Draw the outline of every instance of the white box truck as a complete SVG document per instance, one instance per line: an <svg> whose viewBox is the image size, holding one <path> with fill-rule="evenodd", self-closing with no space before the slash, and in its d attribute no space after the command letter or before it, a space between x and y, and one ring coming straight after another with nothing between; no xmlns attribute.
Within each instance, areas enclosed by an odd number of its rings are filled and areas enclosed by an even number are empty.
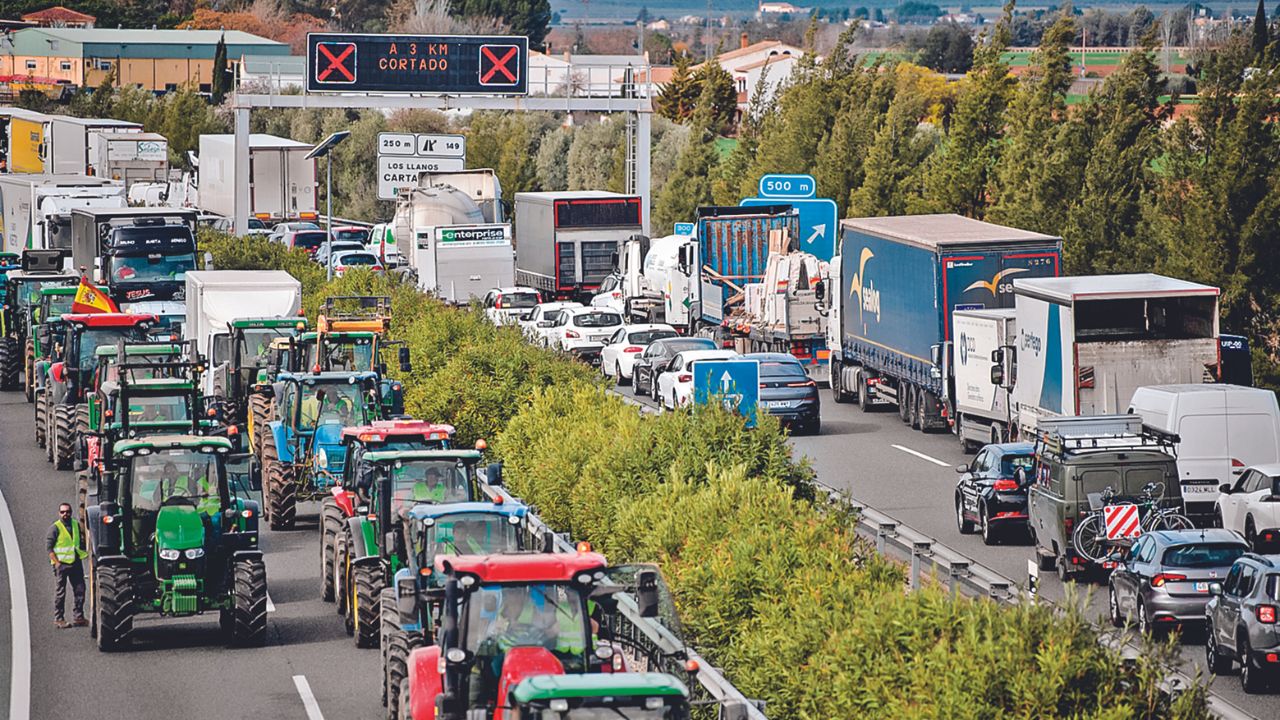
<svg viewBox="0 0 1280 720"><path fill-rule="evenodd" d="M1199 383L1215 381L1219 361L1218 334L1218 288L1152 274L1013 279L1017 334L1014 353L1006 353L1004 375L1014 379L1012 395L1021 436L1031 438L1041 417L1123 414L1138 387L1162 383Z"/></svg>
<svg viewBox="0 0 1280 720"><path fill-rule="evenodd" d="M132 132L95 132L90 134L89 167L93 175L123 181L126 187L142 182L149 183L164 183L168 181L169 173L168 143L165 137L156 133Z"/></svg>
<svg viewBox="0 0 1280 720"><path fill-rule="evenodd" d="M50 159L50 171L54 173L76 173L102 175L92 171L93 163L90 158L95 134L102 132L116 133L133 132L142 132L142 124L122 120L60 116L51 116L48 155Z"/></svg>
<svg viewBox="0 0 1280 720"><path fill-rule="evenodd" d="M316 160L306 158L313 145L267 134L252 133L250 137L250 215L269 222L297 220L312 220L317 219ZM234 218L235 177L234 172L235 135L201 135L199 146L198 196L201 210Z"/></svg>
<svg viewBox="0 0 1280 720"><path fill-rule="evenodd" d="M1176 437L1177 464L1186 512L1201 524L1212 520L1220 485L1234 482L1246 467L1280 462L1280 406L1273 391L1228 384L1177 384L1139 387L1133 394L1128 411L1141 416L1145 425Z"/></svg>
<svg viewBox="0 0 1280 720"><path fill-rule="evenodd" d="M188 271L185 276L186 290L186 321L183 327L184 339L195 341L199 353L208 359L210 371L204 377L206 395L220 395L218 382L227 372L229 325L232 321L253 318L281 318L297 316L301 307L301 283L285 271L210 270L206 271Z"/></svg>
<svg viewBox="0 0 1280 720"><path fill-rule="evenodd" d="M544 298L590 302L606 277L613 272L616 259L628 239L643 234L640 197L604 191L575 191L571 192L522 192L515 195L516 278L519 285L539 289Z"/></svg>
<svg viewBox="0 0 1280 720"><path fill-rule="evenodd" d="M952 326L954 340L952 366L954 378L955 431L965 451L972 452L985 444L1003 442L1010 436L1009 429L1012 419L1009 391L1005 386L992 382L993 356L1002 348L1012 346L1015 340L1015 310L1011 308L954 310Z"/></svg>
<svg viewBox="0 0 1280 720"><path fill-rule="evenodd" d="M25 249L71 248L70 213L73 208L121 208L126 206L124 185L110 179L76 174L56 175L14 174L0 176L0 246L6 252L20 252Z"/></svg>

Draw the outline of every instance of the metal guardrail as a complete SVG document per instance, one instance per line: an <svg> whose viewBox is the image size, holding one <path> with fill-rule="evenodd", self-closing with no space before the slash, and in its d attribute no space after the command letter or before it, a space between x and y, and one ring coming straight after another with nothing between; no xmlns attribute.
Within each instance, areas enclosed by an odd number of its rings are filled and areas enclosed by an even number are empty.
<svg viewBox="0 0 1280 720"><path fill-rule="evenodd" d="M637 645L656 652L651 653L666 660L660 670L667 672L682 672L685 659L697 662L698 670L690 675L698 685L690 687L693 703L698 704L715 704L719 706L719 720L768 720L763 711L763 701L749 699L728 681L711 662L683 643L677 635L656 619L642 617L634 598L627 593L618 596L620 624L613 629ZM555 552L574 553L578 548L567 534L557 533L543 522L532 509L527 519L534 537L552 536ZM480 482L480 489L492 500L500 497L504 502L525 503L505 489Z"/></svg>

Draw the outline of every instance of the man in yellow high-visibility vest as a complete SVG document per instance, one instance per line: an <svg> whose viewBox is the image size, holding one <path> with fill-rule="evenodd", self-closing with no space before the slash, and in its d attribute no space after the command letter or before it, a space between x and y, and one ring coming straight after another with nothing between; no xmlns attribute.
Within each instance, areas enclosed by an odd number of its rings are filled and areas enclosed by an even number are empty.
<svg viewBox="0 0 1280 720"><path fill-rule="evenodd" d="M55 573L55 592L54 603L55 625L60 628L70 627L64 618L65 588L67 582L71 582L74 598L74 613L73 626L87 626L88 622L84 616L85 581L82 561L87 555L83 533L79 521L72 517L72 505L64 503L59 507L58 518L50 528L47 538L47 548L51 564Z"/></svg>

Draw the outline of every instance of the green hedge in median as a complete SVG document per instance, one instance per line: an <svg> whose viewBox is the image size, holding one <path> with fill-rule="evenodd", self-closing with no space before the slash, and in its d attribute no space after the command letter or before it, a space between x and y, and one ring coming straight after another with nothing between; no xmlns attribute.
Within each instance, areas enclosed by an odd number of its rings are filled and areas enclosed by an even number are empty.
<svg viewBox="0 0 1280 720"><path fill-rule="evenodd" d="M491 327L480 313L452 308L388 279L357 272L330 283L301 266L309 313L314 313L326 295L392 294L395 336L408 342L415 366L406 381L408 410L417 416L456 425L460 443L486 437L506 465L507 482L553 526L588 541L615 560L660 562L676 596L689 636L749 696L766 699L771 719L894 718L1207 718L1204 686L1196 684L1171 704L1159 693L1159 661L1173 646L1152 647L1129 667L1099 645L1095 629L1078 610L1059 615L1044 607L1009 608L986 600L955 598L937 586L907 592L903 566L883 558L850 530L850 517L815 503L810 469L793 459L783 430L768 417L754 430L717 408L647 417L606 390L594 373L580 364L524 343L514 329ZM223 269L268 258L260 267L298 267L294 254L260 249L261 241L220 239L204 243Z"/></svg>

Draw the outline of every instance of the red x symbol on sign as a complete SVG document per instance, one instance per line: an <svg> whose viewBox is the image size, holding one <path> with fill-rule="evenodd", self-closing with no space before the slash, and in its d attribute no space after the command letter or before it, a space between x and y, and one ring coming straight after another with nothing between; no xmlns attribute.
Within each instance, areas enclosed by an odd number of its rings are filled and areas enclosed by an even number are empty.
<svg viewBox="0 0 1280 720"><path fill-rule="evenodd" d="M352 43L317 43L317 68L320 60L327 60L327 64L324 69L317 72L316 78L317 82L333 82L350 83L355 82L356 45ZM336 72L340 77L330 78Z"/></svg>
<svg viewBox="0 0 1280 720"><path fill-rule="evenodd" d="M512 62L517 56L519 52L519 46L513 45L482 45L480 49L481 54L480 71L480 85L510 85L518 83L518 68L516 62ZM500 77L494 78L498 73L506 78Z"/></svg>

